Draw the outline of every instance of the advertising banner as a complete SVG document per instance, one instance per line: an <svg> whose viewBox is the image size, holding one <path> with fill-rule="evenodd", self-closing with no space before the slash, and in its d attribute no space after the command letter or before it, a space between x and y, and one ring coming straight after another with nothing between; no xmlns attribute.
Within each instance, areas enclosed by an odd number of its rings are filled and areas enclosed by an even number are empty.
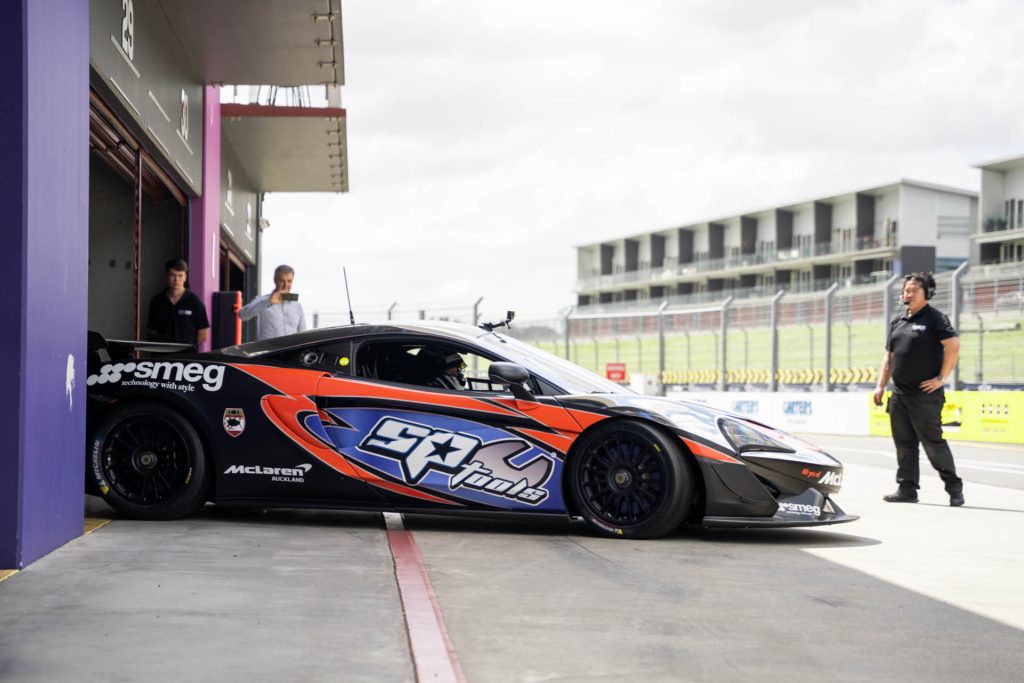
<svg viewBox="0 0 1024 683"><path fill-rule="evenodd" d="M945 404L942 412L943 434L946 439L953 440L1024 444L1024 392L981 392L947 391ZM870 435L891 436L888 414L884 411L889 397L888 391L882 407L874 406L869 395L867 399L870 411Z"/></svg>
<svg viewBox="0 0 1024 683"><path fill-rule="evenodd" d="M724 410L742 415L785 431L830 434L860 435L865 436L869 433L869 412L861 393L824 393L802 392L780 393L756 392L675 392L668 394L671 398L702 403Z"/></svg>
<svg viewBox="0 0 1024 683"><path fill-rule="evenodd" d="M606 378L615 382L625 382L627 379L627 368L625 363L617 362L607 362L605 370Z"/></svg>

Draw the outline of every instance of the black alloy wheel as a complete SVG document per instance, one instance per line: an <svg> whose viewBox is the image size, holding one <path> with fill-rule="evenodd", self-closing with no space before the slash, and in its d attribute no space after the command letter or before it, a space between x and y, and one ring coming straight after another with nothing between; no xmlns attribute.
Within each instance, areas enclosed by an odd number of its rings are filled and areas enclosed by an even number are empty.
<svg viewBox="0 0 1024 683"><path fill-rule="evenodd" d="M90 453L90 471L101 494L112 507L131 516L150 519L166 519L186 516L200 507L205 500L206 467L201 441L192 425L178 413L160 404L142 403L120 408L107 418L96 431Z"/></svg>
<svg viewBox="0 0 1024 683"><path fill-rule="evenodd" d="M596 429L582 438L571 464L571 484L573 497L580 512L594 528L607 535L637 538L649 538L663 535L678 527L687 514L693 491L693 481L686 458L679 446L646 423L630 421L618 421Z"/></svg>

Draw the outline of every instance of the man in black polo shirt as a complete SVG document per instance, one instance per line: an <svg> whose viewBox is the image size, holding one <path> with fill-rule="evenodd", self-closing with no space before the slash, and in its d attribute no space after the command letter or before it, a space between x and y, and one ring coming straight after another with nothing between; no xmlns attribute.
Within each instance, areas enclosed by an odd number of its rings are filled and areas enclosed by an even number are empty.
<svg viewBox="0 0 1024 683"><path fill-rule="evenodd" d="M177 342L190 344L197 346L207 340L209 335L209 323L205 306L199 297L185 288L188 266L184 260L174 259L167 262L165 268L167 283L167 288L153 297L150 303L147 326L148 336L151 341Z"/></svg>
<svg viewBox="0 0 1024 683"><path fill-rule="evenodd" d="M947 316L928 304L935 291L935 281L930 273L915 273L905 277L902 295L904 307L890 325L886 349L873 398L876 405L881 405L888 379L892 376L894 388L888 404L892 434L897 453L897 492L884 496L886 502L916 503L918 499L919 479L919 443L923 446L931 464L938 472L950 497L950 506L964 505L963 482L957 475L951 450L942 435L941 413L944 402L944 385L956 365L959 352L959 339Z"/></svg>

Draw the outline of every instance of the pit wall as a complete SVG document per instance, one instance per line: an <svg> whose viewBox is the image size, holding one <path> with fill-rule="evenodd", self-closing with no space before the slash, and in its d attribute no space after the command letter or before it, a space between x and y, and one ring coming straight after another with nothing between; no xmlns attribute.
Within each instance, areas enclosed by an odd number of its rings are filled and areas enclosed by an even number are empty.
<svg viewBox="0 0 1024 683"><path fill-rule="evenodd" d="M884 407L874 407L870 392L856 393L840 392L836 393L696 392L675 391L668 389L667 397L701 403L743 415L786 431L825 434L862 436L891 436L888 417ZM1024 392L982 392L948 391L942 417L945 438L954 441L967 441L1024 444Z"/></svg>

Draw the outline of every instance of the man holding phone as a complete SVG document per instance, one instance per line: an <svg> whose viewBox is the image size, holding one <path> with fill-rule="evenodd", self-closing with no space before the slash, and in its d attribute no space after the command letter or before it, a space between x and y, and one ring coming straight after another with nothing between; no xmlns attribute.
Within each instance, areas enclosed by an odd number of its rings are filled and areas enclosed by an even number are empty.
<svg viewBox="0 0 1024 683"><path fill-rule="evenodd" d="M239 311L240 320L246 321L258 315L256 339L262 340L294 333L306 329L303 310L298 301L298 294L291 292L294 275L294 269L286 265L280 265L275 269L274 276L275 289L273 293L257 296Z"/></svg>

